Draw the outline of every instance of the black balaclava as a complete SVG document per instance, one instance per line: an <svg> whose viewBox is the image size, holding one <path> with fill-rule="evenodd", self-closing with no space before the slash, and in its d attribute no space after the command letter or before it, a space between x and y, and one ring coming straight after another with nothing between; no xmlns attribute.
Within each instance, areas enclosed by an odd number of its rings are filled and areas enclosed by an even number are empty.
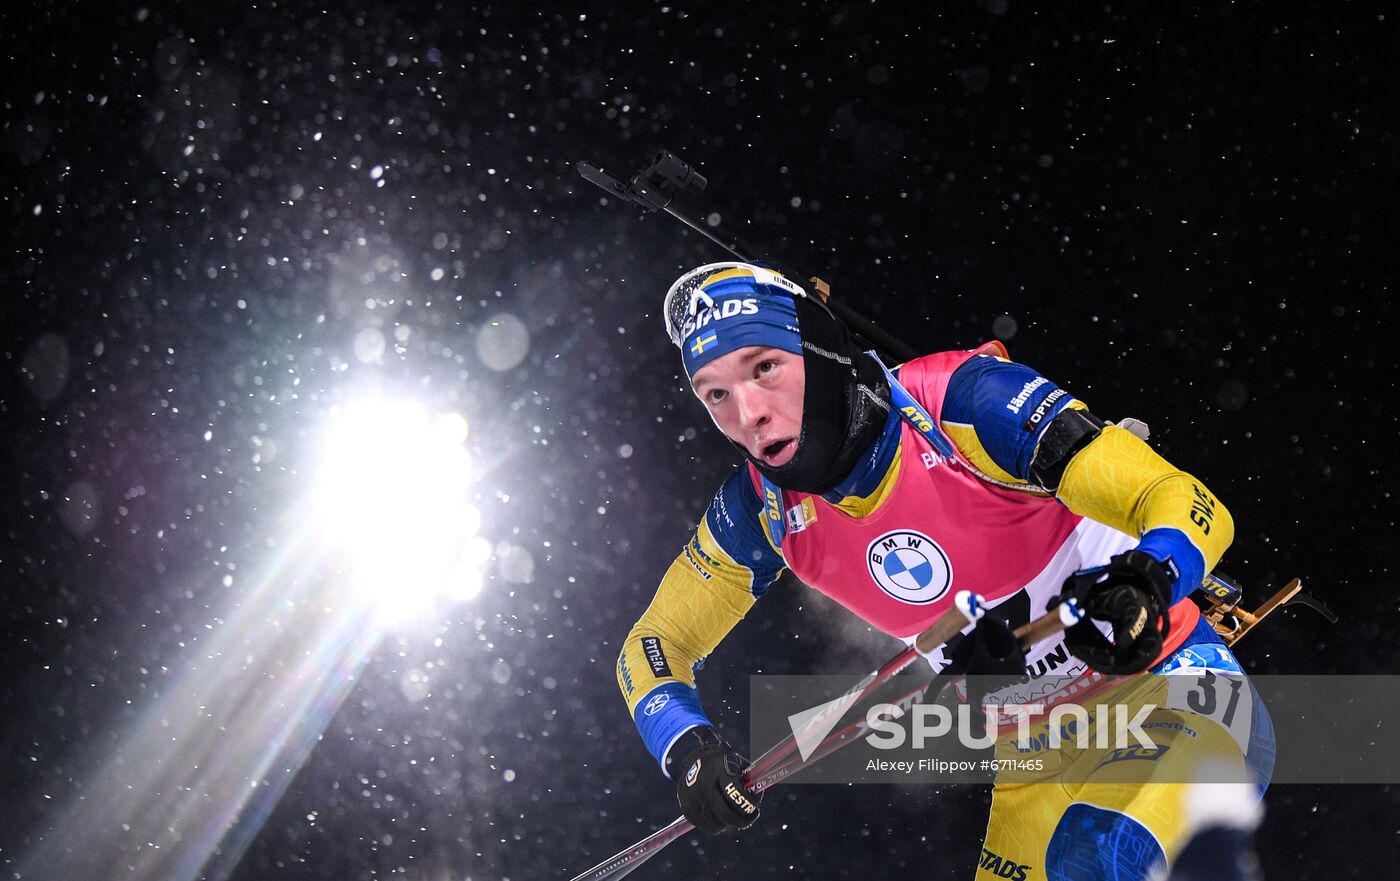
<svg viewBox="0 0 1400 881"><path fill-rule="evenodd" d="M741 443L733 445L768 479L783 489L816 494L828 492L853 472L859 460L880 437L890 408L890 386L881 366L852 340L849 330L823 305L801 296L795 298L805 371L805 388L802 424L795 453L788 463L773 468L752 457Z"/></svg>
<svg viewBox="0 0 1400 881"><path fill-rule="evenodd" d="M785 489L818 494L830 491L851 474L879 437L890 409L890 384L881 366L857 345L846 326L822 303L797 284L768 268L742 262L704 265L681 276L667 292L664 309L668 335L681 352L688 377L708 362L749 345L767 345L803 356L805 383L802 421L793 457L783 466L773 468L750 456L742 444L734 443L737 450L774 484Z"/></svg>

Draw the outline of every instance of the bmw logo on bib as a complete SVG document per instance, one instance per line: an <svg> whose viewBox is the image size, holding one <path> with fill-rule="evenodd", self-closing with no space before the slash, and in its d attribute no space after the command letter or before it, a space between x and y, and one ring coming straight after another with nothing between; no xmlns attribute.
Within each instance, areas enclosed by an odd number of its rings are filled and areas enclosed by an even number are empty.
<svg viewBox="0 0 1400 881"><path fill-rule="evenodd" d="M947 593L952 581L951 566L947 556L939 545L925 534L911 530L895 530L881 535L870 544L866 553L870 575L885 593L900 601L913 604L925 604L937 601Z"/></svg>

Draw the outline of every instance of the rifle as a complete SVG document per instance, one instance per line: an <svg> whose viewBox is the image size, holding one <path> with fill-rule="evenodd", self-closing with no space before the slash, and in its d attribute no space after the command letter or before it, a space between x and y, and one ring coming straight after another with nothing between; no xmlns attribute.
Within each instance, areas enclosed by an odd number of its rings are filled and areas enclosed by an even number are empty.
<svg viewBox="0 0 1400 881"><path fill-rule="evenodd" d="M709 224L687 209L677 199L678 195L699 196L709 183L706 178L673 153L663 150L658 153L650 165L635 173L627 183L595 164L581 160L576 163L576 169L581 176L617 199L634 204L649 212L663 211L691 228L744 262L766 264L790 279L807 278L823 301L868 347L877 349L886 359L902 363L920 356L915 349L885 331L842 300L831 298L831 286L821 278L795 271L727 231L719 224Z"/></svg>

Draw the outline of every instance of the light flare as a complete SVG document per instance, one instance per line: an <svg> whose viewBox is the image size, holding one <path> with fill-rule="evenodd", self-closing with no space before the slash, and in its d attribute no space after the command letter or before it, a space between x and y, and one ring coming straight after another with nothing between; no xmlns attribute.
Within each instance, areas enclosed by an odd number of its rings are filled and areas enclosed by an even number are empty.
<svg viewBox="0 0 1400 881"><path fill-rule="evenodd" d="M350 586L377 600L377 610L391 625L414 620L443 599L468 599L480 589L480 575L470 571L467 549L480 526L481 514L468 500L472 481L471 456L464 447L469 425L459 413L433 415L416 403L368 400L334 411L324 430L323 451L314 492L319 532L350 573Z"/></svg>
<svg viewBox="0 0 1400 881"><path fill-rule="evenodd" d="M389 627L439 600L469 600L481 590L481 569L491 556L491 544L477 534L481 513L467 502L472 476L465 419L457 414L433 416L416 404L368 401L336 411L323 427L319 472L312 492L270 527L277 540L273 553L249 566L250 577L211 617L216 623L172 666L179 670L127 726L109 753L74 757L82 787L37 834L15 873L16 879L122 877L131 881L221 881L229 876L324 731Z"/></svg>

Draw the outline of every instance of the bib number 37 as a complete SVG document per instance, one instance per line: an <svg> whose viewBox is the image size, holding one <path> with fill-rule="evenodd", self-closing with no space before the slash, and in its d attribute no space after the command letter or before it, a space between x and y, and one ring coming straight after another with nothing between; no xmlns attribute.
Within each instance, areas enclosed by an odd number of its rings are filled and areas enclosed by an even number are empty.
<svg viewBox="0 0 1400 881"><path fill-rule="evenodd" d="M1243 675L1235 673L1223 673L1207 670L1202 673L1185 675L1180 674L1168 675L1168 708L1187 711L1213 720L1227 731L1239 746L1242 753L1247 751L1252 727L1254 694Z"/></svg>

